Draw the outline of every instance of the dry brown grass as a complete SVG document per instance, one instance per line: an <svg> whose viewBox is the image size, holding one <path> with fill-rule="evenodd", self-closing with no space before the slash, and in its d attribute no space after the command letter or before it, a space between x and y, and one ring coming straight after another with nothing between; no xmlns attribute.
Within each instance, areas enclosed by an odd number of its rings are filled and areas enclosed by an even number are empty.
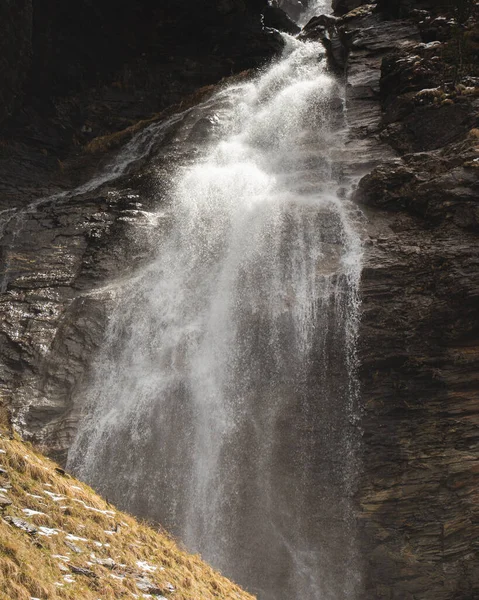
<svg viewBox="0 0 479 600"><path fill-rule="evenodd" d="M164 597L176 600L202 600L219 599L252 600L252 597L208 566L199 557L183 552L165 532L157 531L109 505L86 485L56 470L57 465L39 454L32 446L18 439L10 440L5 433L0 438L0 464L8 473L8 477L0 477L0 489L6 483L12 486L6 491L13 504L6 509L0 519L0 600L29 600L34 597L43 600L107 600L146 597L137 586L137 578L144 574L157 587L164 590ZM29 534L7 522L4 517L20 517L37 528L37 534ZM156 568L153 572L144 572L137 562L144 562ZM92 573L88 576L74 573L75 567L86 568ZM105 566L96 561L112 559L115 563ZM81 539L69 540L76 547L68 546L68 535ZM42 527L57 531L52 535L41 535L50 532ZM169 583L176 589L173 593L168 591Z"/></svg>

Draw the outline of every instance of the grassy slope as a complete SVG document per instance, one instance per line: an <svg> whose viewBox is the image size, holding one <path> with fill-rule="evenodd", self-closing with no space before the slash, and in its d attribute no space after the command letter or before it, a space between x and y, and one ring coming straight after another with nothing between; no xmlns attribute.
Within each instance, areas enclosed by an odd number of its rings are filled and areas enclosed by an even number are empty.
<svg viewBox="0 0 479 600"><path fill-rule="evenodd" d="M102 600L122 598L159 598L163 596L169 600L201 600L218 599L253 600L251 596L214 571L197 556L193 556L179 549L175 542L163 532L159 532L114 509L88 487L71 477L56 470L56 465L38 453L29 445L0 433L0 465L7 473L0 476L0 493L13 502L1 512L0 525L0 600L29 600L34 597L43 600L69 599L82 600ZM8 517L18 517L37 528L37 533L27 533L8 522ZM74 571L78 566L87 570L84 575Z"/></svg>

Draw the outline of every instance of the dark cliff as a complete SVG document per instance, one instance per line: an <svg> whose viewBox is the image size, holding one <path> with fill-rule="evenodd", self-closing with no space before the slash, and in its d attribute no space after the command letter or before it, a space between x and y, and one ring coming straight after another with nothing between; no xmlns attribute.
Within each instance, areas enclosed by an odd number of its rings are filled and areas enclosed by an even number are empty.
<svg viewBox="0 0 479 600"><path fill-rule="evenodd" d="M360 179L355 196L365 214L366 256L361 289L363 309L359 340L360 377L362 390L363 474L358 500L365 565L365 599L472 600L479 598L479 445L479 334L478 325L479 267L478 238L479 91L477 14L456 12L463 3L398 1L369 4L353 0L335 1L336 17L311 21L302 35L325 41L334 71L346 78L351 155L344 158L344 175ZM94 137L113 133L181 101L195 103L188 95L227 76L261 64L282 47L278 36L262 26L261 12L267 13L266 25L295 29L282 13L268 10L266 2L164 3L144 2L120 11L106 3L76 3L75 13L62 11L52 2L3 2L5 28L0 113L4 132L0 141L0 211L24 205L50 191L63 191L85 180L95 164L110 158L82 151ZM2 392L19 424L62 460L77 422L71 400L87 375L89 357L100 342L115 282L148 256L148 195L153 179L138 150L137 170L114 183L71 197L67 203L46 202L36 211L5 221L2 242L3 280L1 336ZM187 160L195 154L197 128L187 139L175 139L174 131L156 151L155 164L167 188L171 159ZM144 240L130 233L139 226L145 232ZM281 3L293 14L296 2Z"/></svg>
<svg viewBox="0 0 479 600"><path fill-rule="evenodd" d="M223 75L257 65L274 54L279 42L263 26L294 29L293 23L280 11L269 6L266 0L206 0L175 2L159 2L152 0L119 4L110 0L91 2L87 0L66 4L57 0L24 0L15 3L8 0L1 6L2 38L2 121L22 107L34 107L43 115L54 109L55 99L92 87L119 82L139 88L145 93L145 77L149 77L152 86L161 82L163 88L154 90L160 104L167 85L176 75L177 101L182 87L193 89L202 83L212 83ZM194 82L187 82L193 76L188 60L197 62Z"/></svg>
<svg viewBox="0 0 479 600"><path fill-rule="evenodd" d="M478 316L479 276L479 159L478 15L474 3L441 3L400 1L361 6L362 2L336 2L340 20L310 22L308 35L325 38L333 64L340 73L344 68L348 82L351 146L363 145L364 161L355 160L353 168L365 173L354 196L367 216L366 254L361 291L363 310L359 339L360 376L363 402L364 470L359 496L368 598L439 600L479 598L479 514L478 510L479 340Z"/></svg>
<svg viewBox="0 0 479 600"><path fill-rule="evenodd" d="M90 140L122 129L183 100L202 86L216 83L222 78L247 69L259 66L276 54L282 46L282 40L274 28L294 32L298 28L280 9L270 6L266 0L206 0L175 2L159 2L152 0L120 4L107 0L66 3L55 0L23 0L19 2L4 1L0 9L1 36L0 105L0 191L15 195L18 180L36 196L39 185L44 189L50 180L58 187L59 162L80 154Z"/></svg>

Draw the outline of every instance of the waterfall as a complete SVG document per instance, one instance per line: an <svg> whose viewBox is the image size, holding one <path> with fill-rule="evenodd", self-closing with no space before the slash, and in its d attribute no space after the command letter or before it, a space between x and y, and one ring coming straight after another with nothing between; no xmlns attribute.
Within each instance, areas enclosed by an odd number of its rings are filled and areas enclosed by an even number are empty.
<svg viewBox="0 0 479 600"><path fill-rule="evenodd" d="M331 0L311 0L306 3L306 9L302 12L298 21L299 25L303 26L307 24L312 17L320 15L325 14L330 12Z"/></svg>
<svg viewBox="0 0 479 600"><path fill-rule="evenodd" d="M93 360L90 387L81 393L83 417L68 457L69 468L124 509L159 521L190 548L264 600L353 600L360 579L351 500L357 463L355 356L361 247L354 207L349 203L339 169L346 134L341 86L327 73L322 45L285 36L284 56L254 77L227 84L195 112L200 125L207 119L209 132L193 162L177 166L167 199L162 198L158 209L168 224L147 267L117 289L103 347Z"/></svg>

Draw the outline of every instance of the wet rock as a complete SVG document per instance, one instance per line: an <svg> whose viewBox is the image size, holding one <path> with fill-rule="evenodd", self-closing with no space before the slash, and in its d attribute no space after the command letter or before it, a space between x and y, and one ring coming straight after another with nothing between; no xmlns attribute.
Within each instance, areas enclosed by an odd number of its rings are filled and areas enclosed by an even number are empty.
<svg viewBox="0 0 479 600"><path fill-rule="evenodd" d="M381 208L386 208L390 210L399 210L405 207L412 198L410 188L415 179L414 173L406 167L395 163L390 163L379 166L372 172L361 179L359 186L355 194L355 200L360 203Z"/></svg>
<svg viewBox="0 0 479 600"><path fill-rule="evenodd" d="M342 41L340 32L338 28L340 21L338 18L328 15L320 15L311 19L301 32L299 39L321 41L326 49L329 63L331 69L339 74L343 73L346 67L347 61L347 51Z"/></svg>
<svg viewBox="0 0 479 600"><path fill-rule="evenodd" d="M264 12L264 22L267 27L269 27L292 34L296 34L300 31L300 27L293 21L283 9L272 4L267 6Z"/></svg>
<svg viewBox="0 0 479 600"><path fill-rule="evenodd" d="M476 175L467 171L469 162L476 154L473 141L466 141L449 147L446 151L414 154L407 155L399 162L382 164L362 179L355 194L355 198L358 202L366 205L393 211L406 210L420 216L437 225L449 221L455 224L459 229L478 230L479 206L477 200L479 192L479 183Z"/></svg>

